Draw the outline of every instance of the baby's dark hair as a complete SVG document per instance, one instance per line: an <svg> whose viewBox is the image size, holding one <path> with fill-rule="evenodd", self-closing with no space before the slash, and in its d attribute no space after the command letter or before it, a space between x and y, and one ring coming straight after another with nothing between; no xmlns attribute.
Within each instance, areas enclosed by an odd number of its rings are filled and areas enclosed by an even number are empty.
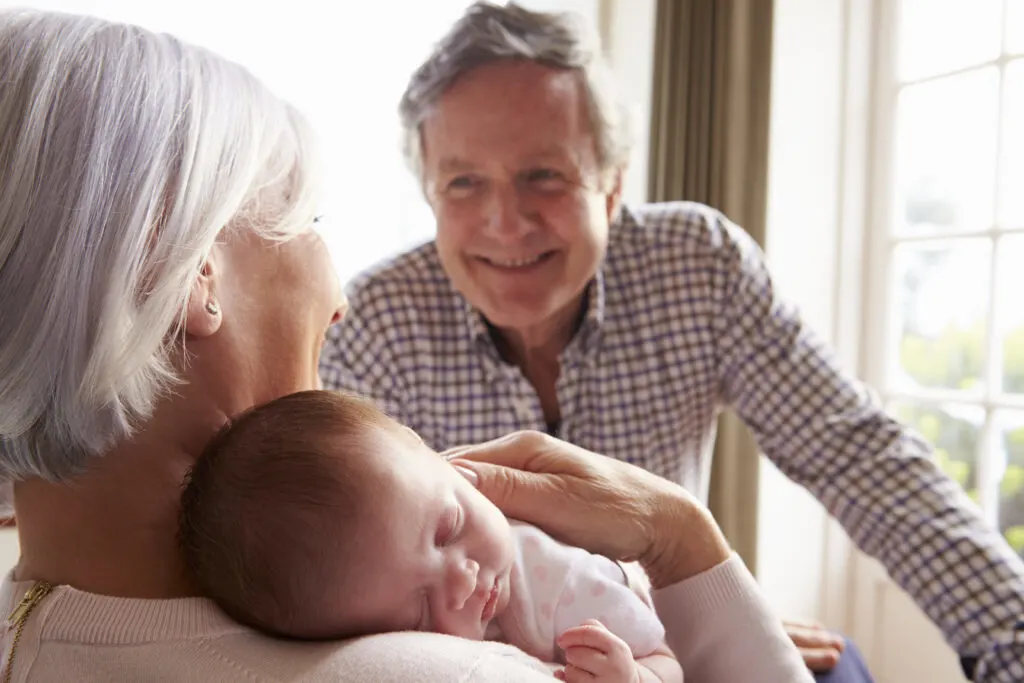
<svg viewBox="0 0 1024 683"><path fill-rule="evenodd" d="M338 637L330 608L331 596L324 593L346 570L344 557L356 562L359 549L351 547L368 504L367 486L358 473L369 455L366 429L383 426L387 418L367 399L339 392L305 391L280 398L237 415L214 436L187 475L181 500L179 535L187 567L205 595L214 599L233 619L274 635L310 639Z"/></svg>

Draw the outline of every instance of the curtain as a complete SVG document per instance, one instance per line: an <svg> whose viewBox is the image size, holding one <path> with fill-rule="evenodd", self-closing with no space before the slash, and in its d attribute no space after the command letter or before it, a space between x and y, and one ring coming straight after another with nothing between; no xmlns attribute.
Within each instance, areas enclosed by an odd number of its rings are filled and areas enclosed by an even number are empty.
<svg viewBox="0 0 1024 683"><path fill-rule="evenodd" d="M648 193L650 201L691 200L714 206L743 227L764 247L767 180L773 2L769 0L658 0L656 25ZM714 452L709 495L710 507L733 547L752 570L756 566L759 453L751 435L733 413L727 412L720 418Z"/></svg>

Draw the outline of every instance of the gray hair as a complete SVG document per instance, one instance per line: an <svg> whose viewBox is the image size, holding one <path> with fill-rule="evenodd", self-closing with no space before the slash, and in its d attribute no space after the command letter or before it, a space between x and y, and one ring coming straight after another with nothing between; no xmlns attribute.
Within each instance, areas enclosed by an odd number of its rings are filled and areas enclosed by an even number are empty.
<svg viewBox="0 0 1024 683"><path fill-rule="evenodd" d="M240 66L169 36L89 17L21 10L0 10L0 276L0 477L11 479L39 476L57 481L79 473L90 459L128 437L152 412L158 398L176 382L183 357L182 324L190 290L221 230L252 230L269 239L286 239L310 226L318 197L310 131L300 115Z"/></svg>
<svg viewBox="0 0 1024 683"><path fill-rule="evenodd" d="M429 57L414 73L402 98L399 109L403 133L403 151L408 164L423 185L424 179L421 126L439 99L461 76L478 67L500 60L528 60L555 68L577 71L581 74L590 121L596 137L598 160L603 171L624 168L628 161L633 143L629 111L617 97L609 70L600 52L599 41L595 30L574 13L548 13L531 11L511 2L503 6L485 2L475 2L438 43Z"/></svg>

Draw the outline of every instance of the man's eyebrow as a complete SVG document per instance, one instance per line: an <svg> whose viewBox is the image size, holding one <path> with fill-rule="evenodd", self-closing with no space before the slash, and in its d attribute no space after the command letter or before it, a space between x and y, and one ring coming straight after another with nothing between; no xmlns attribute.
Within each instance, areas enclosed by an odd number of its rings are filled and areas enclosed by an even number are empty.
<svg viewBox="0 0 1024 683"><path fill-rule="evenodd" d="M571 151L560 145L554 144L542 149L526 158L532 163L547 161L574 161L575 157Z"/></svg>
<svg viewBox="0 0 1024 683"><path fill-rule="evenodd" d="M467 161L456 157L444 157L439 163L440 170L444 172L456 172L469 170L474 168L474 165Z"/></svg>

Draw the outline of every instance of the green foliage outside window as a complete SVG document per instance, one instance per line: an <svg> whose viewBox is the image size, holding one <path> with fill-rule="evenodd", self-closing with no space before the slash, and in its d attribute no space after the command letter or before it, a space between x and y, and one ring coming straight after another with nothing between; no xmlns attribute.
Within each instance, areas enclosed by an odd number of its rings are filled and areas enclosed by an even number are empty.
<svg viewBox="0 0 1024 683"><path fill-rule="evenodd" d="M976 388L983 375L986 349L986 332L982 322L968 329L949 327L938 337L926 337L909 332L904 334L899 351L900 364L904 373L923 387L969 390ZM978 499L975 462L982 426L979 422L948 413L936 407L905 404L895 407L896 416L916 430L935 447L937 464L974 498ZM1024 426L1013 430L1000 432L1007 457L1007 466L1000 484L1000 527L1011 546L1019 553L1024 554ZM1011 331L1002 341L1002 391L1013 394L1024 394L1024 326Z"/></svg>

